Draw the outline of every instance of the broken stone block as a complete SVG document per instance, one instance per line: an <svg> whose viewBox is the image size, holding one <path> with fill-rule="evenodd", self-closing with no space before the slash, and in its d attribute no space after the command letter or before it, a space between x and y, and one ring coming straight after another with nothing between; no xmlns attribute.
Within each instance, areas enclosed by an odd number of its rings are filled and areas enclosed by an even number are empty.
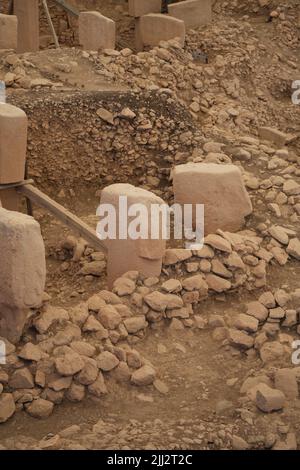
<svg viewBox="0 0 300 470"><path fill-rule="evenodd" d="M289 244L286 250L289 255L297 259L298 260L300 260L300 240L297 238L293 238L295 239L290 240Z"/></svg>
<svg viewBox="0 0 300 470"><path fill-rule="evenodd" d="M154 369L149 365L144 365L133 373L131 377L131 382L136 385L139 386L143 386L152 384L155 379L156 375L156 373Z"/></svg>
<svg viewBox="0 0 300 470"><path fill-rule="evenodd" d="M255 401L256 405L260 410L268 413L274 411L279 410L283 408L285 403L285 395L279 390L273 389L263 383L258 386L258 388L256 393L256 397Z"/></svg>
<svg viewBox="0 0 300 470"><path fill-rule="evenodd" d="M79 41L84 50L98 51L100 49L115 49L116 33L116 26L114 21L102 15L96 11L88 11L86 12L81 12L79 16Z"/></svg>
<svg viewBox="0 0 300 470"><path fill-rule="evenodd" d="M268 127L262 127L258 129L260 139L270 141L275 144L279 147L282 147L287 143L288 137L286 134L274 128Z"/></svg>
<svg viewBox="0 0 300 470"><path fill-rule="evenodd" d="M131 16L136 17L134 18L140 17L149 13L160 13L161 11L161 0L128 0L129 14Z"/></svg>
<svg viewBox="0 0 300 470"><path fill-rule="evenodd" d="M183 21L158 13L151 13L141 17L136 20L135 35L136 33L136 46L137 50L142 50L146 46L155 47L153 46L158 46L161 41L167 41L175 38L182 47L184 46L185 38L185 25Z"/></svg>
<svg viewBox="0 0 300 470"><path fill-rule="evenodd" d="M0 14L0 49L12 49L17 50L18 30L18 18L14 15L10 15Z"/></svg>
<svg viewBox="0 0 300 470"><path fill-rule="evenodd" d="M19 182L24 180L27 139L27 117L24 111L19 108L9 104L1 104L0 109L0 184L7 184Z"/></svg>
<svg viewBox="0 0 300 470"><path fill-rule="evenodd" d="M27 407L26 405L26 410L32 417L43 419L49 417L52 413L54 406L54 404L50 401L44 399L38 398L39 399L33 400Z"/></svg>
<svg viewBox="0 0 300 470"><path fill-rule="evenodd" d="M0 335L5 337L12 342L16 342L22 333L26 318L30 308L36 307L41 305L44 290L46 274L45 255L45 250L39 224L31 217L21 213L13 212L0 208L0 247L1 259L0 282Z"/></svg>
<svg viewBox="0 0 300 470"><path fill-rule="evenodd" d="M18 53L29 52L35 52L39 50L39 0L14 0L14 13L18 20L18 40L17 51Z"/></svg>
<svg viewBox="0 0 300 470"><path fill-rule="evenodd" d="M103 189L101 196L101 206L108 204L116 210L116 227L117 227L115 239L104 239L103 241L108 250L107 263L107 273L109 286L111 286L115 280L130 270L137 271L147 277L159 276L161 272L162 260L165 253L166 240L162 237L163 222L160 221L155 225L158 238L151 239L151 228L152 222L151 207L164 204L163 200L152 193L143 189L135 187L129 184L113 184ZM133 239L128 230L123 239L119 236L120 216L124 224L129 228L136 219L136 216L129 216L127 212L121 211L121 204L125 196L128 209L135 204L142 204L143 210L138 212L140 226L148 227L145 232L146 238L141 238ZM103 229L98 225L100 232L98 236L103 239ZM156 220L152 221L156 224Z"/></svg>
<svg viewBox="0 0 300 470"><path fill-rule="evenodd" d="M168 5L168 11L169 15L178 19L183 20L187 28L195 28L202 25L208 24L212 19L212 0L186 0L180 2Z"/></svg>
<svg viewBox="0 0 300 470"><path fill-rule="evenodd" d="M2 393L0 396L0 423L3 423L7 421L14 413L16 408L12 393Z"/></svg>
<svg viewBox="0 0 300 470"><path fill-rule="evenodd" d="M230 165L198 163L190 163L176 166L173 173L173 182L175 202L181 204L204 204L204 228L205 234L211 234L220 229L228 231L236 231L240 229L244 223L244 218L252 213L252 205L242 179L242 175L238 167L234 165Z"/></svg>
<svg viewBox="0 0 300 470"><path fill-rule="evenodd" d="M275 371L275 387L283 392L285 396L289 399L294 399L298 398L299 394L298 389L298 385L294 369L284 368Z"/></svg>

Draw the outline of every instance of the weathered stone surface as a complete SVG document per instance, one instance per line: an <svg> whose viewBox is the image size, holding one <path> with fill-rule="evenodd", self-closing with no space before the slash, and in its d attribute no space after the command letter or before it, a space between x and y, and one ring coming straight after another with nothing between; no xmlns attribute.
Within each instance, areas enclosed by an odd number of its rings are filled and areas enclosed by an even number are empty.
<svg viewBox="0 0 300 470"><path fill-rule="evenodd" d="M230 281L227 280L213 274L208 274L206 277L206 281L209 289L210 289L216 292L220 293L230 289L231 285Z"/></svg>
<svg viewBox="0 0 300 470"><path fill-rule="evenodd" d="M84 399L85 395L85 386L80 384L75 383L73 382L68 390L67 389L66 397L69 401L74 402L80 402Z"/></svg>
<svg viewBox="0 0 300 470"><path fill-rule="evenodd" d="M9 211L0 208L0 245L1 259L0 282L0 336L3 336L13 342L17 341L21 335L29 308L37 306L41 304L45 283L46 274L45 257L45 250L39 224L33 218L23 214Z"/></svg>
<svg viewBox="0 0 300 470"><path fill-rule="evenodd" d="M33 344L29 342L30 343L26 343L22 348L20 352L19 350L18 356L22 358L23 359L37 362L40 361L42 354L41 350L40 350L39 346Z"/></svg>
<svg viewBox="0 0 300 470"><path fill-rule="evenodd" d="M136 316L128 318L124 320L124 324L128 332L129 333L134 334L141 330L145 329L146 328L148 324L146 320L144 315L138 315L140 316Z"/></svg>
<svg viewBox="0 0 300 470"><path fill-rule="evenodd" d="M278 146L278 147L282 147L286 144L287 140L287 135L280 131L274 128L268 127L261 127L257 130L259 131L259 136L261 140L267 140L272 142Z"/></svg>
<svg viewBox="0 0 300 470"><path fill-rule="evenodd" d="M152 293L148 294L144 297L145 302L154 310L160 312L164 311L167 307L168 303L168 298L166 294L163 294L157 291L153 291Z"/></svg>
<svg viewBox="0 0 300 470"><path fill-rule="evenodd" d="M232 328L228 330L228 338L230 343L234 346L238 347L242 349L248 349L254 346L254 340L251 336L246 333L233 328Z"/></svg>
<svg viewBox="0 0 300 470"><path fill-rule="evenodd" d="M42 334L47 332L52 325L56 323L61 323L69 320L69 316L67 311L61 308L48 305L45 309L40 316L34 321L34 325L38 332Z"/></svg>
<svg viewBox="0 0 300 470"><path fill-rule="evenodd" d="M122 319L120 315L114 306L110 305L106 305L105 307L101 307L98 317L102 325L106 328L110 329L114 329L120 324Z"/></svg>
<svg viewBox="0 0 300 470"><path fill-rule="evenodd" d="M246 331L252 333L256 332L258 329L258 325L259 323L257 319L249 315L243 314L239 314L236 319L234 323L234 325L237 329Z"/></svg>
<svg viewBox="0 0 300 470"><path fill-rule="evenodd" d="M66 353L65 355L57 357L55 360L55 365L57 370L61 375L66 376L70 376L75 374L81 370L84 366L84 362L80 356L79 354L74 351L73 353Z"/></svg>
<svg viewBox="0 0 300 470"><path fill-rule="evenodd" d="M107 390L102 373L100 371L97 378L93 383L88 386L88 390L91 394L96 396L97 397L101 397L102 395L107 393Z"/></svg>
<svg viewBox="0 0 300 470"><path fill-rule="evenodd" d="M117 279L116 280L113 284L113 288L114 292L121 297L122 296L129 295L133 293L136 287L135 282L130 279L123 277Z"/></svg>
<svg viewBox="0 0 300 470"><path fill-rule="evenodd" d="M288 254L297 259L298 260L300 260L300 242L298 238L293 238L295 239L291 239L286 250Z"/></svg>
<svg viewBox="0 0 300 470"><path fill-rule="evenodd" d="M274 389L263 383L259 385L256 394L256 398L255 402L257 407L262 411L266 412L270 412L282 409L285 403L285 395L279 390Z"/></svg>
<svg viewBox="0 0 300 470"><path fill-rule="evenodd" d="M0 14L0 49L17 49L18 33L18 18L14 15L10 15Z"/></svg>
<svg viewBox="0 0 300 470"><path fill-rule="evenodd" d="M192 253L190 250L182 249L170 249L166 250L165 255L163 262L166 266L172 265L186 260L192 257Z"/></svg>
<svg viewBox="0 0 300 470"><path fill-rule="evenodd" d="M283 368L275 371L275 385L276 389L281 390L288 399L295 399L299 397L298 385L295 372L293 369Z"/></svg>
<svg viewBox="0 0 300 470"><path fill-rule="evenodd" d="M116 26L114 21L106 17L95 11L88 11L86 12L81 12L79 16L79 40L84 50L98 51L100 49L115 49L116 33Z"/></svg>
<svg viewBox="0 0 300 470"><path fill-rule="evenodd" d="M161 41L167 41L173 39L177 39L179 44L183 47L185 40L185 26L184 22L175 18L157 13L151 13L141 17L136 20L136 49L141 50L146 46L152 46L150 47L158 46Z"/></svg>
<svg viewBox="0 0 300 470"><path fill-rule="evenodd" d="M18 19L18 42L17 51L18 53L29 52L35 52L39 50L39 0L14 0L14 15L16 15Z"/></svg>
<svg viewBox="0 0 300 470"><path fill-rule="evenodd" d="M176 3L168 5L168 11L169 15L178 19L183 20L187 28L195 28L199 26L204 25L208 23L212 20L212 0L187 0Z"/></svg>
<svg viewBox="0 0 300 470"><path fill-rule="evenodd" d="M13 397L13 395L9 393L2 393L0 396L0 423L4 423L5 422L14 414L16 407L15 408L15 403Z"/></svg>
<svg viewBox="0 0 300 470"><path fill-rule="evenodd" d="M52 413L54 406L54 404L50 401L39 398L35 400L33 400L27 407L26 405L26 410L32 417L43 419L49 417Z"/></svg>
<svg viewBox="0 0 300 470"><path fill-rule="evenodd" d="M95 382L98 376L98 368L97 361L91 358L87 358L85 361L85 364L82 370L80 371L76 377L76 379L80 384L85 385L89 385Z"/></svg>
<svg viewBox="0 0 300 470"><path fill-rule="evenodd" d="M9 381L9 385L11 388L18 389L29 389L34 387L34 382L33 377L29 369L27 368L23 368L15 371L12 375Z"/></svg>
<svg viewBox="0 0 300 470"><path fill-rule="evenodd" d="M117 226L119 225L119 216L120 204L126 199L128 208L138 203L143 205L147 210L139 215L140 226L145 226L145 238L133 239L131 233L127 233L125 238L120 237L115 239L110 239L106 237L105 230L102 226L100 221L97 227L98 236L102 238L108 250L107 267L108 285L112 286L113 282L128 271L137 271L146 277L156 276L160 275L166 242L162 236L162 223L157 226L158 236L157 240L151 232L152 219L151 210L151 206L155 204L156 206L164 204L163 200L150 191L127 184L121 184L109 185L101 191L101 205L110 204L115 208L117 216L116 218ZM127 216L127 224L128 228L136 220L136 216Z"/></svg>
<svg viewBox="0 0 300 470"><path fill-rule="evenodd" d="M131 382L136 385L141 386L149 385L152 384L155 379L156 375L155 371L152 367L148 365L144 365L133 373L131 377Z"/></svg>
<svg viewBox="0 0 300 470"><path fill-rule="evenodd" d="M140 17L149 13L160 13L161 11L161 0L128 0L129 11L129 15L133 16L134 17Z"/></svg>
<svg viewBox="0 0 300 470"><path fill-rule="evenodd" d="M277 341L273 341L275 342L267 342L263 344L260 350L260 356L263 362L266 363L272 362L277 360L283 356L284 352L284 348L282 344Z"/></svg>
<svg viewBox="0 0 300 470"><path fill-rule="evenodd" d="M15 183L24 180L27 140L27 117L24 111L17 107L10 104L6 104L2 103L0 109L0 184Z"/></svg>
<svg viewBox="0 0 300 470"><path fill-rule="evenodd" d="M250 315L254 317L261 322L265 321L267 319L268 315L268 310L263 304L258 301L253 301L247 304L247 315Z"/></svg>
<svg viewBox="0 0 300 470"><path fill-rule="evenodd" d="M190 163L182 165L176 166L173 173L173 183L175 198L175 202L182 204L204 204L205 219L204 224L205 234L210 234L215 232L219 229L233 231L240 229L244 222L244 218L252 212L252 204L243 183L241 172L237 166L208 163Z"/></svg>
<svg viewBox="0 0 300 470"><path fill-rule="evenodd" d="M100 353L96 360L97 360L97 364L98 366L101 370L106 372L111 370L115 368L119 363L119 361L117 357L113 354L108 351L103 351L105 352Z"/></svg>

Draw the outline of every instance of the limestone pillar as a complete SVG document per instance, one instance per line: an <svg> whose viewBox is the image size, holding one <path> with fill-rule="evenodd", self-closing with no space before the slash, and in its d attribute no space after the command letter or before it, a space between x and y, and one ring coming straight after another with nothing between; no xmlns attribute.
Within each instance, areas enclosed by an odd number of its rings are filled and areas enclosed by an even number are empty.
<svg viewBox="0 0 300 470"><path fill-rule="evenodd" d="M178 19L183 20L187 28L195 28L204 25L208 24L212 19L212 0L187 0L176 3L168 5L168 11L169 15Z"/></svg>
<svg viewBox="0 0 300 470"><path fill-rule="evenodd" d="M9 341L14 342L18 341L22 333L27 316L31 308L39 306L41 303L44 290L46 274L45 254L45 250L39 224L32 217L16 212L12 212L0 207L0 248L1 258L0 281L0 336L6 337Z"/></svg>
<svg viewBox="0 0 300 470"><path fill-rule="evenodd" d="M161 0L128 0L129 11L129 15L134 17L137 18L149 13L161 13L161 7L162 3Z"/></svg>
<svg viewBox="0 0 300 470"><path fill-rule="evenodd" d="M0 184L3 185L20 182L24 180L26 154L27 140L27 116L21 109L9 104L0 103ZM0 197L3 207L9 210L18 210L18 206L19 198L15 191L7 189L0 191Z"/></svg>
<svg viewBox="0 0 300 470"><path fill-rule="evenodd" d="M252 206L250 198L245 188L240 170L237 166L233 165L212 164L200 163L189 163L176 166L173 173L173 183L175 202L181 204L204 204L204 220L205 234L214 233L219 229L233 232L241 229L244 223L244 218L252 212Z"/></svg>
<svg viewBox="0 0 300 470"><path fill-rule="evenodd" d="M17 49L18 27L18 21L16 16L10 15L0 14L0 49Z"/></svg>
<svg viewBox="0 0 300 470"><path fill-rule="evenodd" d="M81 12L79 16L79 41L84 50L98 51L100 49L115 49L116 35L116 26L114 21L106 17L95 11L88 11L86 12Z"/></svg>
<svg viewBox="0 0 300 470"><path fill-rule="evenodd" d="M106 240L105 244L108 250L107 269L108 284L110 288L114 281L123 274L130 270L135 270L148 277L161 275L162 261L165 251L166 242L163 238L162 233L163 220L158 220L159 228L158 226L159 235L158 239L151 239L151 204L159 205L164 204L163 200L154 194L146 190L135 187L129 184L114 184L107 187L102 191L100 204L111 204L116 209L116 221L117 231L115 240ZM127 196L127 206L129 207L135 204L142 204L146 209L148 215L142 215L143 222L147 222L148 228L147 239L134 239L130 238L122 239L119 230L120 219L119 212L122 218L122 222L127 226L136 218L132 216L127 216L128 213L120 211L120 196Z"/></svg>
<svg viewBox="0 0 300 470"><path fill-rule="evenodd" d="M14 0L14 13L18 19L18 44L17 51L18 53L29 52L35 52L39 50L39 0Z"/></svg>
<svg viewBox="0 0 300 470"><path fill-rule="evenodd" d="M136 48L139 50L145 46L154 47L159 45L160 41L167 41L173 39L177 39L179 44L183 47L185 40L185 25L183 21L166 15L152 13L143 16L137 19L135 24L136 32L135 30L136 38Z"/></svg>

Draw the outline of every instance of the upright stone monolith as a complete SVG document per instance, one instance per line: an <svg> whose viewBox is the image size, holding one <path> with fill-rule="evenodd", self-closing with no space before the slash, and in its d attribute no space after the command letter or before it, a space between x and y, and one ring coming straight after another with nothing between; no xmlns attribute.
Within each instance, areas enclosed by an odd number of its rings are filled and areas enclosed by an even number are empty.
<svg viewBox="0 0 300 470"><path fill-rule="evenodd" d="M17 51L18 53L29 52L35 52L39 50L39 0L14 0L14 15L16 15L18 19L18 42Z"/></svg>
<svg viewBox="0 0 300 470"><path fill-rule="evenodd" d="M45 253L44 243L42 238L39 224L31 217L18 212L9 211L0 207L0 248L1 258L0 281L0 335L12 342L18 341L22 333L26 320L31 308L38 307L41 303L44 290L46 274Z"/></svg>
<svg viewBox="0 0 300 470"><path fill-rule="evenodd" d="M0 14L0 49L12 49L17 50L18 28L18 18L14 15L10 15Z"/></svg>
<svg viewBox="0 0 300 470"><path fill-rule="evenodd" d="M108 204L116 210L116 225L117 229L115 239L108 239L104 242L108 250L107 270L108 282L110 287L117 278L128 271L135 270L148 277L153 276L157 276L161 273L162 261L165 251L166 242L163 238L162 233L162 220L156 221L151 215L151 205L159 205L164 204L163 200L154 194L141 188L137 188L129 184L114 184L105 188L101 194L101 205ZM130 224L134 221L135 217L128 214L123 205L124 199L122 201L120 197L126 198L128 208L135 204L140 204L145 208L147 212L140 215L142 225L147 224L147 239L132 239L128 230L126 236L123 240L119 231L120 222L130 228ZM158 232L158 239L151 239L151 223L154 223ZM101 230L99 235L103 234L103 230Z"/></svg>
<svg viewBox="0 0 300 470"><path fill-rule="evenodd" d="M230 164L189 163L176 166L173 173L173 182L175 202L181 204L204 204L204 226L205 234L215 233L219 229L233 232L239 230L244 223L244 218L252 212L252 206L250 198L245 188L240 170L237 166Z"/></svg>
<svg viewBox="0 0 300 470"><path fill-rule="evenodd" d="M27 140L27 130L28 124L27 117L24 111L19 108L9 104L0 103L0 184L3 185L17 183L24 180ZM12 189L0 190L0 197L3 207L9 210L18 210L18 204L19 198L16 192Z"/></svg>
<svg viewBox="0 0 300 470"><path fill-rule="evenodd" d="M81 12L79 16L79 41L84 50L98 51L100 49L115 49L116 35L116 26L114 21L106 17L95 11L88 11L86 12Z"/></svg>

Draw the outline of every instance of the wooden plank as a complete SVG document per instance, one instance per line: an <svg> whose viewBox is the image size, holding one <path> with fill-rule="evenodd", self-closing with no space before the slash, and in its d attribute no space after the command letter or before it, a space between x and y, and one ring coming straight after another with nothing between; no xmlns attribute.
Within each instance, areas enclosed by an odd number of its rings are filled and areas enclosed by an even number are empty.
<svg viewBox="0 0 300 470"><path fill-rule="evenodd" d="M44 8L48 23L52 33L54 40L55 46L57 49L60 48L58 40L56 33L51 17L48 6L47 1L48 0L42 0L42 3Z"/></svg>
<svg viewBox="0 0 300 470"><path fill-rule="evenodd" d="M56 3L66 10L69 14L70 13L75 16L79 16L79 11L77 11L74 7L69 4L64 0L54 0L55 2Z"/></svg>
<svg viewBox="0 0 300 470"><path fill-rule="evenodd" d="M16 191L32 201L34 203L47 210L65 225L72 230L78 233L78 235L84 239L95 249L99 251L107 251L106 247L93 230L79 218L36 188L30 184L25 185L16 188Z"/></svg>

